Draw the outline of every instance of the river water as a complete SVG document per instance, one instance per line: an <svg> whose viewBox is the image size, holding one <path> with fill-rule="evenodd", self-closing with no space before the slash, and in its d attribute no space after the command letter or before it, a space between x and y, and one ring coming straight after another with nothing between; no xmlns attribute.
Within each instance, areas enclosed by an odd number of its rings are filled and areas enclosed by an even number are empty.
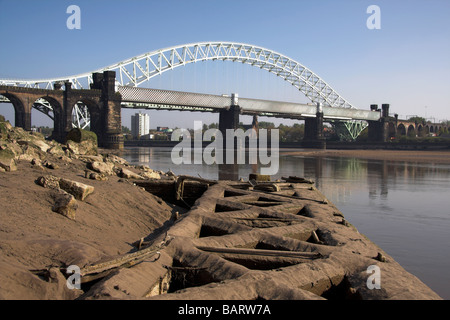
<svg viewBox="0 0 450 320"><path fill-rule="evenodd" d="M314 180L317 188L339 208L349 222L390 255L408 271L420 279L444 299L450 300L450 164L421 163L409 161L370 160L342 157L308 157L287 155L283 156L280 149L279 170L273 179L290 176L298 176ZM147 165L156 170L166 171L171 170L176 174L192 175L208 179L224 178L217 165L199 165L191 164L173 165L171 158L171 148L141 148L126 148L123 157L132 164ZM232 178L242 177L247 180L249 173L254 172L255 167L251 165L239 165L237 172L232 173Z"/></svg>

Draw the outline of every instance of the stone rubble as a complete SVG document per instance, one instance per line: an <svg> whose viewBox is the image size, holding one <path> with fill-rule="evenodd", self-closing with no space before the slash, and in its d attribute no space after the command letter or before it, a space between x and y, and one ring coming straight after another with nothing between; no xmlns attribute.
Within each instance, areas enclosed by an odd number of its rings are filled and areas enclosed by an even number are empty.
<svg viewBox="0 0 450 320"><path fill-rule="evenodd" d="M62 168L57 162L63 161L65 165L71 164L72 159L78 159L86 163L86 167L83 177L89 179L99 181L107 181L108 177L115 176L125 179L142 180L161 179L161 175L145 166L130 166L126 160L114 154L109 153L103 154L98 153L95 134L83 130L75 129L69 133L68 138L73 137L78 141L67 140L66 144L46 140L42 134L33 132L27 132L20 128L15 128L2 117L0 121L0 172L13 172L17 170L17 162L22 161L27 162L36 168L41 170L50 169L55 171L55 175L44 175L35 180L37 184L53 190L54 203L52 210L74 220L77 207L77 201L83 201L94 192L94 187L80 182L57 177L57 171ZM83 141L82 137L89 137Z"/></svg>

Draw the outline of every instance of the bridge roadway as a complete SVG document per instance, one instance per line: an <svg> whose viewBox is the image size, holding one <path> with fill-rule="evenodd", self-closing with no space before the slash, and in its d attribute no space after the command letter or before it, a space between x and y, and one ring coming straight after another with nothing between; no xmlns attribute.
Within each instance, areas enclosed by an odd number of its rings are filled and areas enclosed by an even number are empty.
<svg viewBox="0 0 450 320"><path fill-rule="evenodd" d="M247 115L255 115L295 119L316 118L317 108L316 104L304 104L276 101L245 98L241 98L236 95L216 95L186 92L154 89L126 86L118 86L117 91L122 95L122 107L128 108L145 109L154 109L209 112L218 112L222 109L227 109L231 106L235 105L239 105L242 114ZM323 116L324 120L355 120L378 121L382 115L379 111L365 110L358 109L322 106Z"/></svg>

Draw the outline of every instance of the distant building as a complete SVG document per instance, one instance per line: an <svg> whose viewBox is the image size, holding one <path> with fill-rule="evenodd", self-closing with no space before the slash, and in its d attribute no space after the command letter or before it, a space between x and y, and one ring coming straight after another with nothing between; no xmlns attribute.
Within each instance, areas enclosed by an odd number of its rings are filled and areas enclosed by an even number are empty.
<svg viewBox="0 0 450 320"><path fill-rule="evenodd" d="M134 138L138 138L141 136L148 135L150 131L150 119L148 114L136 113L136 114L131 116L131 131L132 135Z"/></svg>

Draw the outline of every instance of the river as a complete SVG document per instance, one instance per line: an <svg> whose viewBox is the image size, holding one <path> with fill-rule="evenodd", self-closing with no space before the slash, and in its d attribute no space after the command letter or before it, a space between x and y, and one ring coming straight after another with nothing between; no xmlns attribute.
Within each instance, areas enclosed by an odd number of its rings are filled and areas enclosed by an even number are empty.
<svg viewBox="0 0 450 320"><path fill-rule="evenodd" d="M345 157L329 157L286 155L280 149L279 170L273 179L289 176L298 176L314 180L317 188L339 208L349 222L390 255L408 271L416 276L447 301L450 297L450 164L423 163L411 161L369 160ZM199 165L191 164L173 165L171 158L171 148L126 148L123 157L134 165L147 165L156 170L166 171L171 170L176 174L191 175L209 179L219 179L219 169L217 165ZM233 176L248 179L248 175L253 172L254 165L239 165L238 171Z"/></svg>

